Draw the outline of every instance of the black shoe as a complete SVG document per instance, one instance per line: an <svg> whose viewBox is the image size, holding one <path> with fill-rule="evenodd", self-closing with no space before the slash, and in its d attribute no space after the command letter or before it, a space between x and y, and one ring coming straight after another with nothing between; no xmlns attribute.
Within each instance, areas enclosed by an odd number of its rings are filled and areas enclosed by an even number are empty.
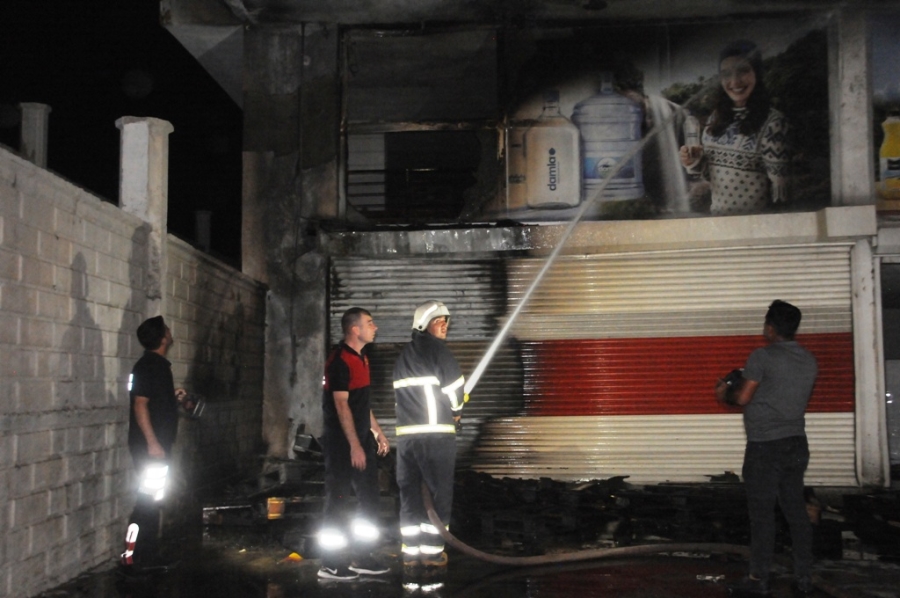
<svg viewBox="0 0 900 598"><path fill-rule="evenodd" d="M734 584L727 584L729 595L733 596L750 598L755 597L770 596L767 581L752 578L748 576Z"/></svg>
<svg viewBox="0 0 900 598"><path fill-rule="evenodd" d="M318 572L318 578L325 580L346 581L358 579L359 575L357 572L350 570L350 568L346 566L340 566L334 567L322 566Z"/></svg>
<svg viewBox="0 0 900 598"><path fill-rule="evenodd" d="M382 564L371 556L367 556L354 561L349 567L350 570L359 574L370 575L382 575L387 573L391 570L389 567Z"/></svg>

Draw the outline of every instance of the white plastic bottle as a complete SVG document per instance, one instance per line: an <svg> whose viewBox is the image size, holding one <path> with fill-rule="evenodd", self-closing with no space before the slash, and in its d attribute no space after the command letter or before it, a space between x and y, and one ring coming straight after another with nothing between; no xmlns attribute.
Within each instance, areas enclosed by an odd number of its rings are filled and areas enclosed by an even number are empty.
<svg viewBox="0 0 900 598"><path fill-rule="evenodd" d="M581 162L580 157L580 138L578 128L560 113L559 104L559 93L556 89L545 91L543 110L536 122L523 135L523 151L525 156L526 176L526 205L531 208L565 208L577 206L580 201Z"/></svg>
<svg viewBox="0 0 900 598"><path fill-rule="evenodd" d="M690 148L700 147L701 145L700 135L701 129L699 121L697 118L688 112L685 117L683 127L684 145Z"/></svg>

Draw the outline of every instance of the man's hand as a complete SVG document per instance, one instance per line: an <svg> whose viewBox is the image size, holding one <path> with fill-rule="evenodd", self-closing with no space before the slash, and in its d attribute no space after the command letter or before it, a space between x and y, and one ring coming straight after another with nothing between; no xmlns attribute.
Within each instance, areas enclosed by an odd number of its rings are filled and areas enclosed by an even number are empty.
<svg viewBox="0 0 900 598"><path fill-rule="evenodd" d="M720 378L717 381L715 388L715 393L717 400L721 402L725 402L725 397L728 389L728 385L726 384L725 380Z"/></svg>
<svg viewBox="0 0 900 598"><path fill-rule="evenodd" d="M351 446L351 463L354 468L361 471L365 470L366 466L366 458L365 451L359 443L355 443L355 446Z"/></svg>
<svg viewBox="0 0 900 598"><path fill-rule="evenodd" d="M166 455L165 451L158 442L154 439L152 442L148 442L148 453L149 457L157 459L165 459Z"/></svg>
<svg viewBox="0 0 900 598"><path fill-rule="evenodd" d="M390 450L389 440L385 437L383 433L373 431L377 445L377 454L380 456L386 456Z"/></svg>

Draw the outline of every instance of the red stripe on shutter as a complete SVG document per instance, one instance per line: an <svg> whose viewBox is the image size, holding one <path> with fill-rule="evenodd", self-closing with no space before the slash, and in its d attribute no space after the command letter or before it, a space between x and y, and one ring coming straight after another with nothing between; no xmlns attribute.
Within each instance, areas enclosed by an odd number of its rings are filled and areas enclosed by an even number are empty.
<svg viewBox="0 0 900 598"><path fill-rule="evenodd" d="M713 390L717 380L733 369L743 366L750 351L766 343L759 335L733 336L540 341L523 342L521 346L524 371L524 401L526 414L535 416L702 414L728 413L736 410L720 405L715 399ZM799 335L796 339L816 356L819 366L819 376L807 412L852 412L854 408L854 364L851 332Z"/></svg>

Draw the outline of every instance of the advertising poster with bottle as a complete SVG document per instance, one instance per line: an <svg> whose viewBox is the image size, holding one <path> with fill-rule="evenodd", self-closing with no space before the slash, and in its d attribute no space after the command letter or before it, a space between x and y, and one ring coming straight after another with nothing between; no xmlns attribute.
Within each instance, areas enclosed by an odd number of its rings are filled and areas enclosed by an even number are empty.
<svg viewBox="0 0 900 598"><path fill-rule="evenodd" d="M509 67L501 146L505 169L498 199L485 203L481 219L509 218L521 222L565 221L583 212L583 219L639 219L704 216L817 209L830 203L827 39L821 21L810 19L773 19L656 25L634 25L561 31L520 30L508 34L504 61Z"/></svg>
<svg viewBox="0 0 900 598"><path fill-rule="evenodd" d="M900 17L894 14L880 15L870 19L869 28L872 51L873 127L874 150L878 166L876 185L878 197L878 208L880 212L900 212L900 63L896 59L900 46L896 33L900 24Z"/></svg>

